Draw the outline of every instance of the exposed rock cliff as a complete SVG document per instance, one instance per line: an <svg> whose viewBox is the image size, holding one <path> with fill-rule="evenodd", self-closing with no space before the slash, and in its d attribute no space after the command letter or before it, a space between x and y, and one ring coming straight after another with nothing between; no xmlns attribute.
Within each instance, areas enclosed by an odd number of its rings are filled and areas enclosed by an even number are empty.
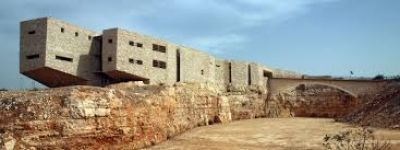
<svg viewBox="0 0 400 150"><path fill-rule="evenodd" d="M326 118L339 117L348 114L361 105L361 99L356 98L349 94L334 88L329 87L321 85L301 85L294 89L290 92L284 93L280 93L276 95L271 95L266 103L267 111L267 116L272 117L290 117L288 116L297 117L328 117Z"/></svg>
<svg viewBox="0 0 400 150"><path fill-rule="evenodd" d="M258 91L234 92L225 93L217 90L212 86L201 84L177 84L173 86L159 85L145 85L134 83L123 83L104 88L83 86L65 87L32 92L0 92L0 146L4 149L33 149L37 148L44 149L130 149L141 148L153 145L195 127L234 120L247 119L262 117L288 117L293 116L316 117L334 117L343 115L358 105L359 101L345 93L331 88L316 86L308 86L295 90L290 93L282 93L278 95L268 95Z"/></svg>
<svg viewBox="0 0 400 150"><path fill-rule="evenodd" d="M103 88L80 86L61 88L32 92L2 92L0 96L0 146L6 149L33 149L37 148L46 149L79 149L83 148L96 149L125 149L140 148L153 145L194 127L211 124L218 122L229 122L233 119L247 119L262 115L263 111L262 106L252 102L255 95L225 96L228 94L220 93L210 86L194 84L180 84L172 86L139 85L129 83ZM260 99L259 103L264 102Z"/></svg>
<svg viewBox="0 0 400 150"><path fill-rule="evenodd" d="M371 98L363 104L359 109L355 109L355 111L350 114L338 119L340 121L349 122L361 125L388 128L400 129L400 82L393 82L385 87L380 93Z"/></svg>

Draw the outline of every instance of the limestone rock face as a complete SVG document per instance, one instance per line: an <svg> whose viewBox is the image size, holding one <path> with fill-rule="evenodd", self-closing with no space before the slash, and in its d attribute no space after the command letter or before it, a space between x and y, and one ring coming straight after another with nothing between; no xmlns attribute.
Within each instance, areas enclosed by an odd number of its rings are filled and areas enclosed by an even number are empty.
<svg viewBox="0 0 400 150"><path fill-rule="evenodd" d="M79 149L134 149L153 145L172 137L194 127L211 124L218 122L226 123L231 121L232 117L229 99L225 96L221 95L214 89L205 85L193 84L179 84L174 86L136 85L124 85L104 88L80 86L52 89L34 92L2 92L0 96L0 147L4 149Z"/></svg>
<svg viewBox="0 0 400 150"><path fill-rule="evenodd" d="M269 117L309 116L322 117L332 117L341 115L357 104L357 100L331 89L311 87L304 90L291 93L284 93L280 95L269 95L264 91L250 91L222 92L210 85L202 84L179 83L172 86L168 85L148 85L133 83L124 83L103 88L86 86L77 86L26 92L0 92L0 149L136 149L154 145L195 127L219 123L226 123L236 120Z"/></svg>
<svg viewBox="0 0 400 150"><path fill-rule="evenodd" d="M337 89L325 86L319 85L309 85L305 86L299 87L290 92L284 93L280 93L276 95L271 95L271 96L266 103L267 116L272 117L321 117L334 118L343 116L350 113L355 109L361 106L361 99L344 92Z"/></svg>

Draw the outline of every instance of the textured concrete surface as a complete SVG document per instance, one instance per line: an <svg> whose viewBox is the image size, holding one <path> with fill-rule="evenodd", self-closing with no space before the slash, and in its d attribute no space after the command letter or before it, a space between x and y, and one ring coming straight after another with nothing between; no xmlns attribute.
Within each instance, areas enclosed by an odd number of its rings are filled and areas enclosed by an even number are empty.
<svg viewBox="0 0 400 150"><path fill-rule="evenodd" d="M244 150L242 149L261 150L269 149L278 150L305 150L322 149L323 137L327 134L333 134L345 130L355 128L348 125L334 122L332 119L296 118L274 118L272 119L259 119L238 121L228 124L219 124L211 126L207 126L194 129L187 132L168 141L164 142L159 145L147 149L150 150L181 150L185 149L198 150L208 149L219 150ZM375 132L378 139L390 140L393 144L393 149L400 149L400 131L377 129Z"/></svg>

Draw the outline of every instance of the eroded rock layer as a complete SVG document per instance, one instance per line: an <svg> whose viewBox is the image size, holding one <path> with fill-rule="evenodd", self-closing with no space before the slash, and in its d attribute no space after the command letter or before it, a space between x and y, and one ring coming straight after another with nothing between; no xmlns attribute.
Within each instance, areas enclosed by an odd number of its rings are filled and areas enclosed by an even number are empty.
<svg viewBox="0 0 400 150"><path fill-rule="evenodd" d="M303 89L298 89L290 93L281 93L277 95L269 95L260 91L234 92L229 93L218 91L215 87L203 84L177 84L173 86L159 85L144 85L128 83L110 86L105 88L82 86L78 86L27 92L0 92L0 146L5 149L135 149L154 145L195 127L217 123L229 122L233 120L248 119L263 117L289 117L293 116L316 117L334 117L343 115L358 105L359 101L345 93L328 87L307 86Z"/></svg>

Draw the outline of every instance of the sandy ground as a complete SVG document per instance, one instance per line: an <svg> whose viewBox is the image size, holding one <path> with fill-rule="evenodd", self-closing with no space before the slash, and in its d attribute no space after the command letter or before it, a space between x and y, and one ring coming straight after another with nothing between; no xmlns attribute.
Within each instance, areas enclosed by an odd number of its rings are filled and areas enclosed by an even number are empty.
<svg viewBox="0 0 400 150"><path fill-rule="evenodd" d="M284 150L322 149L322 139L326 133L327 134L337 133L344 130L353 128L355 128L345 124L335 122L331 119L299 118L275 118L271 119L259 119L239 121L227 124L220 124L202 127L191 130L170 140L150 148L150 150L166 149L169 150L178 150L182 149L199 150L209 149L214 150L233 150L244 149L255 150L259 149ZM395 150L400 149L400 131L387 130L381 129L375 129L376 137L379 138L390 139L393 144L393 149Z"/></svg>

